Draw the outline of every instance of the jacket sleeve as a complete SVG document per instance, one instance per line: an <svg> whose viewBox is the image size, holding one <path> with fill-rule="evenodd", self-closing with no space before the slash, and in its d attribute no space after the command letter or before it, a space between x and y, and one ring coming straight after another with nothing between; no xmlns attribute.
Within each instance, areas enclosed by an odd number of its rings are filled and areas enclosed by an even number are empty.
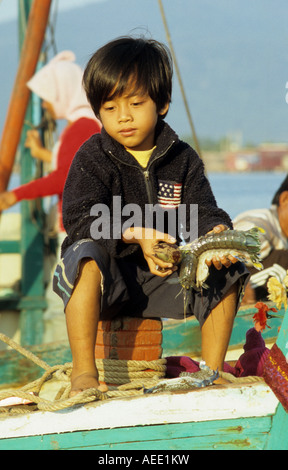
<svg viewBox="0 0 288 470"><path fill-rule="evenodd" d="M216 225L223 224L232 229L232 223L230 217L225 211L218 207L208 179L205 174L203 162L193 150L192 163L186 177L184 188L183 200L186 205L188 212L190 204L195 204L199 207L197 208L198 218L198 236L201 236L213 229ZM187 213L186 219L188 226L192 224L194 220L190 220L190 215Z"/></svg>
<svg viewBox="0 0 288 470"><path fill-rule="evenodd" d="M29 200L34 199L40 197L44 197L54 195L59 195L62 193L65 180L69 168L69 164L68 166L61 166L59 167L48 175L41 178L36 179L13 190L16 195L18 201L25 200Z"/></svg>

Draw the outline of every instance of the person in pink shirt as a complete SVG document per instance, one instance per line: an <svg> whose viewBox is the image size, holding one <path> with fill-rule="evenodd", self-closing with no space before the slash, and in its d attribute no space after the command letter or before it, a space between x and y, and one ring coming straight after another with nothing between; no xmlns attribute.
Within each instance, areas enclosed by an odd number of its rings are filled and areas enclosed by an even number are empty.
<svg viewBox="0 0 288 470"><path fill-rule="evenodd" d="M66 120L67 124L60 136L53 152L53 158L51 152L42 145L38 131L32 130L27 133L26 146L31 148L31 155L44 161L52 160L55 168L47 175L8 191L0 193L0 211L7 209L20 201L55 195L58 195L58 224L59 232L63 232L62 215L62 195L69 168L75 154L84 142L92 135L100 132L101 126L91 109L82 86L83 71L75 62L75 54L70 51L63 51L57 55L46 65L35 74L27 84L30 89L42 99L42 107L48 110L55 120Z"/></svg>
<svg viewBox="0 0 288 470"><path fill-rule="evenodd" d="M75 54L70 51L63 51L57 55L34 75L27 84L30 90L41 98L43 109L47 109L54 120L66 120L67 123L52 151L44 147L37 129L28 131L25 144L30 150L33 157L46 162L51 162L53 170L48 174L11 190L0 193L0 211L7 209L20 201L57 195L58 199L57 221L53 221L53 228L57 235L58 241L58 251L55 258L59 260L61 244L66 235L62 222L62 195L67 175L74 156L83 143L96 133L100 133L101 125L95 116L88 103L82 84L83 71L75 62ZM48 307L44 315L44 335L43 342L55 341L62 338L63 329L59 319L63 317L63 303L53 292L51 274L54 270L55 256L45 256L45 266L49 270L47 282L46 295Z"/></svg>

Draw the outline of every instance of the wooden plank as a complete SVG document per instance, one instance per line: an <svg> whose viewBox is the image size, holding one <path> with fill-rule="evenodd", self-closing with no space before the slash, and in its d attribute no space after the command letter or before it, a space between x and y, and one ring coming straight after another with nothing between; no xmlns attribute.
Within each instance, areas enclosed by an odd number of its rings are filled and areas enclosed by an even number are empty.
<svg viewBox="0 0 288 470"><path fill-rule="evenodd" d="M272 426L269 438L267 444L266 450L288 450L288 419L287 414L281 404L279 404L275 415L273 419Z"/></svg>
<svg viewBox="0 0 288 470"><path fill-rule="evenodd" d="M88 431L60 434L56 434L15 439L0 440L0 450L67 450L71 449L94 450L182 450L259 450L264 448L271 425L271 417L227 420L208 422L166 424L151 426L142 426L125 428Z"/></svg>
<svg viewBox="0 0 288 470"><path fill-rule="evenodd" d="M177 356L185 355L188 356L199 356L201 353L201 332L199 327L199 323L194 317L186 318L186 321L180 320L163 320L162 341L162 357Z"/></svg>
<svg viewBox="0 0 288 470"><path fill-rule="evenodd" d="M185 320L163 320L162 343L163 350L162 357L166 357L175 355L179 356L184 355L194 357L201 357L201 334L198 321L194 317L190 317ZM256 311L256 308L246 307L241 307L235 319L229 346L230 348L234 349L242 347L246 341L246 332L254 326L253 317ZM274 318L269 321L269 326L272 328L267 328L262 334L264 341L276 341L278 334L278 330L282 323L285 312L282 309L278 314L283 316L280 318Z"/></svg>
<svg viewBox="0 0 288 470"><path fill-rule="evenodd" d="M112 399L105 401L98 401L82 407L76 407L56 412L37 412L0 418L0 439L50 434L117 428L121 433L121 428L134 427L148 425L154 425L196 422L200 423L217 421L260 417L274 415L278 402L274 394L265 383L256 383L238 386L214 386L187 392L150 394L127 398Z"/></svg>
<svg viewBox="0 0 288 470"><path fill-rule="evenodd" d="M20 253L20 241L18 240L1 240L0 243L0 254L4 253L7 254Z"/></svg>

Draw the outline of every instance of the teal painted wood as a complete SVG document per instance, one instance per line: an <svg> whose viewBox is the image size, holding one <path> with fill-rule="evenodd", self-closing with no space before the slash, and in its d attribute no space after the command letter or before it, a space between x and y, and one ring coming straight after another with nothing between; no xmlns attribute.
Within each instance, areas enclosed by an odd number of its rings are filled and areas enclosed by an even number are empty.
<svg viewBox="0 0 288 470"><path fill-rule="evenodd" d="M29 202L24 200L21 204L21 254L22 266L21 289L21 296L28 298L36 298L40 300L40 304L43 304L43 300L45 296L44 287L43 265L44 259L43 224L41 210L37 206L35 201ZM40 306L36 306L21 310L21 341L22 345L41 344L43 336L43 311ZM22 184L31 180L32 168L31 156L26 148L21 157ZM28 114L27 121L31 121L31 104L27 113ZM27 129L25 125L22 139L24 139L26 134Z"/></svg>
<svg viewBox="0 0 288 470"><path fill-rule="evenodd" d="M162 356L166 357L174 355L182 355L201 356L201 334L198 321L193 316L185 321L182 320L178 321L163 321L163 326L162 337L163 335L162 345L163 351ZM246 332L254 326L253 317L257 310L254 308L242 307L239 311L235 319L229 346L231 348L235 348L242 347L246 341ZM284 315L284 311L282 309L279 313L280 318L274 318L269 320L269 325L271 328L267 328L262 334L264 341L276 341L278 334L278 330L282 323Z"/></svg>
<svg viewBox="0 0 288 470"><path fill-rule="evenodd" d="M267 450L288 450L288 415L281 404L279 402L275 415L273 419L272 426L269 439L267 445ZM288 362L288 310L287 310L284 318L283 323L276 342L277 346L281 349Z"/></svg>
<svg viewBox="0 0 288 470"><path fill-rule="evenodd" d="M197 355L201 354L201 334L198 321L194 318L189 318L185 321L182 320L178 321L163 321L162 340L162 357L186 355Z"/></svg>
<svg viewBox="0 0 288 470"><path fill-rule="evenodd" d="M271 426L271 416L260 418L251 418L215 421L171 424L110 429L29 437L14 439L0 439L0 450L67 450L72 449L89 450L261 450L265 447Z"/></svg>
<svg viewBox="0 0 288 470"><path fill-rule="evenodd" d="M288 450L288 416L286 412L281 404L279 404L272 422L272 426L269 438L267 442L266 450Z"/></svg>
<svg viewBox="0 0 288 470"><path fill-rule="evenodd" d="M185 321L180 321L164 322L162 331L163 339L162 344L163 350L162 357L185 355L190 355L193 344L194 354L197 350L200 357L201 353L201 337L198 323L196 319L192 318ZM27 383L27 378L31 381L35 380L43 375L43 371L32 362L22 358L19 354L12 351L0 352L0 385L3 384ZM31 351L50 365L62 364L72 361L70 347L68 343L63 342L57 344L51 343L40 346L31 346ZM46 304L43 298L41 303L41 298L32 297L26 298L15 300L15 305L30 313L22 316L21 321L27 323L21 327L24 331L28 331L34 328L34 322L40 321L38 328L42 327L41 318L41 312L33 314L33 312L40 304L44 310ZM246 311L241 311L239 318L235 323L233 331L237 331L239 338L245 338L246 332L251 326L254 309ZM235 347L235 343L231 341L229 346ZM12 302L7 299L7 305ZM277 319L277 324L282 320Z"/></svg>
<svg viewBox="0 0 288 470"><path fill-rule="evenodd" d="M26 358L16 351L10 350L8 351L0 351L0 385L6 386L6 388L12 385L17 386L25 385L39 378L44 374L44 370L42 369L30 360ZM64 342L62 343L51 343L48 345L42 345L26 347L26 348L42 360L51 366L60 364L64 364L68 362L72 362L72 357L70 347L68 343Z"/></svg>
<svg viewBox="0 0 288 470"><path fill-rule="evenodd" d="M4 254L2 253L9 254L15 254L20 253L20 241L18 240L1 240L0 243L0 254Z"/></svg>
<svg viewBox="0 0 288 470"><path fill-rule="evenodd" d="M288 308L284 317L280 332L279 332L276 343L277 345L281 350L286 358L287 360L288 356Z"/></svg>
<svg viewBox="0 0 288 470"><path fill-rule="evenodd" d="M7 242L2 243L1 252L5 249L9 252L17 250L21 255L21 263L22 269L20 290L18 299L12 292L10 298L0 299L0 309L6 308L19 309L21 312L21 341L23 345L38 344L42 342L43 334L43 313L44 289L43 266L44 258L43 223L43 211L40 203L33 201L28 202L26 201L21 203L21 234L20 241L7 244ZM32 105L31 99L26 114L21 137L20 148L21 176L21 184L25 184L33 178L38 176L35 171L40 167L31 156L29 149L25 148L26 133L29 128L26 122L31 123L38 124L39 120L39 116L36 117ZM32 4L32 0L18 0L19 38L19 51L20 53L26 31L27 21ZM26 308L19 305L19 299L23 299L24 296L28 301ZM34 300L29 304L29 298ZM40 101L37 108L40 109Z"/></svg>
<svg viewBox="0 0 288 470"><path fill-rule="evenodd" d="M254 326L253 316L258 310L254 307L241 307L236 315L230 341L230 347L241 346L245 344L246 340L246 332ZM279 327L281 327L285 313L284 308L278 312L280 318L273 318L268 321L268 324L270 328L266 328L262 333L263 340L267 342L267 341L276 340L278 336ZM266 303L270 306L270 302Z"/></svg>

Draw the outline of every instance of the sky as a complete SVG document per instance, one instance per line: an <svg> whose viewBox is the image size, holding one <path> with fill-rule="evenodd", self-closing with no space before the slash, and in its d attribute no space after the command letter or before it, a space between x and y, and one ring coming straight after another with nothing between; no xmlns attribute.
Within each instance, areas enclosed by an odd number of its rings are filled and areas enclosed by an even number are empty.
<svg viewBox="0 0 288 470"><path fill-rule="evenodd" d="M288 30L287 26L288 0L201 0L162 0L187 97L198 137L219 140L227 137L238 143L287 142L288 96ZM84 67L93 51L113 38L127 34L139 34L150 35L160 41L167 42L157 0L53 0L51 12L52 23L55 28L56 51L70 49L75 52L78 64ZM2 128L18 64L17 21L19 0L0 0L0 63L5 64L0 70L0 133ZM172 104L167 120L179 135L184 138L191 133L177 77L174 73ZM50 57L54 52L50 30L47 41Z"/></svg>
<svg viewBox="0 0 288 470"><path fill-rule="evenodd" d="M0 22L15 19L17 16L18 0L0 0ZM67 10L75 8L86 5L91 3L95 3L104 2L108 0L54 0L55 5L58 1L60 11L61 10Z"/></svg>

